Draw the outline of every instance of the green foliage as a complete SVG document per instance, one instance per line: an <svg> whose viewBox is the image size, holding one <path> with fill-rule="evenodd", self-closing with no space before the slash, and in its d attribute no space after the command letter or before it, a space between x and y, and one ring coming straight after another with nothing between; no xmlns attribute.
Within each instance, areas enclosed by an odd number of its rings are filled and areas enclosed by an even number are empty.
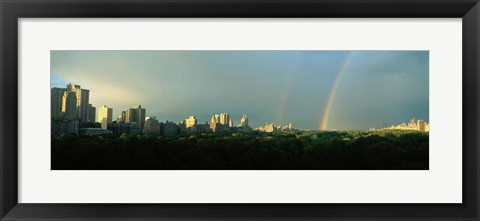
<svg viewBox="0 0 480 221"><path fill-rule="evenodd" d="M429 138L428 133L412 131L383 130L385 131L295 132L283 132L265 133L261 132L205 133L183 136L163 137L145 136L139 135L129 136L125 134L118 136L109 135L99 136L86 136L64 135L52 137L52 169L58 170L67 169L100 169L104 170L113 169L171 170L184 169L192 170L199 169L240 169L244 170L253 169L281 169L288 170L292 169L305 170L311 169L320 170L376 170L409 169L429 169Z"/></svg>

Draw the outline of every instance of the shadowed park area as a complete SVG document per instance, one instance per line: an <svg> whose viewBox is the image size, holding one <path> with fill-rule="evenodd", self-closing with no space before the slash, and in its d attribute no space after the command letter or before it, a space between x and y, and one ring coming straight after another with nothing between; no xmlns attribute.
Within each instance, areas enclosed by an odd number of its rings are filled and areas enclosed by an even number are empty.
<svg viewBox="0 0 480 221"><path fill-rule="evenodd" d="M249 132L201 133L196 134L172 136L124 135L117 136L111 135L94 136L80 135L60 135L52 136L52 170L429 170L429 135L425 132L402 130L380 130L378 131L317 131L275 132L271 133L255 131Z"/></svg>

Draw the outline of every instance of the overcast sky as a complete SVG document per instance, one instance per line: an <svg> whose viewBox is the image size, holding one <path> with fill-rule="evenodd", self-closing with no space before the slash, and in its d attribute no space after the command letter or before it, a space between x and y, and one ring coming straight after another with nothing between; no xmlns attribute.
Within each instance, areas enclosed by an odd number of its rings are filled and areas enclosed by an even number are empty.
<svg viewBox="0 0 480 221"><path fill-rule="evenodd" d="M51 87L64 87L70 82L90 90L90 102L98 108L105 104L113 108L115 120L121 111L136 104L140 104L146 108L147 116L155 116L161 121L180 121L194 114L200 122L209 121L212 113L228 112L234 120L234 124L238 124L242 114L248 114L251 126L261 126L268 122L279 124L291 123L298 128L318 130L321 124L328 98L337 79L338 83L331 100L330 112L326 129L367 129L371 127L379 127L384 123L391 125L409 121L413 117L429 122L429 56L428 51L51 51Z"/></svg>

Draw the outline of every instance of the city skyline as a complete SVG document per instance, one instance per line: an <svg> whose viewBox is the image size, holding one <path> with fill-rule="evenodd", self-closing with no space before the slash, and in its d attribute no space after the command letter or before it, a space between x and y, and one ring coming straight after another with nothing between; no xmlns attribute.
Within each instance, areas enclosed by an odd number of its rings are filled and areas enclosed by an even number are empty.
<svg viewBox="0 0 480 221"><path fill-rule="evenodd" d="M255 128L250 127L249 122L248 115L243 114L238 125L234 125L232 118L228 112L217 114L212 114L210 121L200 121L193 115L179 122L169 121L161 122L157 120L156 116L152 116L146 117L146 109L138 104L121 112L121 114L113 121L113 108L104 105L98 109L98 114L95 112L96 108L89 103L89 94L90 90L83 88L79 85L75 85L70 83L63 88L51 87L52 108L51 112L52 120L56 122L52 128L52 133L59 134L77 129L66 129L72 126L84 129L83 133L88 132L92 133L91 129L99 127L103 130L95 129L93 133L98 134L104 133L110 131L115 127L131 126L130 123L134 123L135 133L160 134L161 128L166 124L175 124L179 133L215 132L224 131L250 131L254 130L267 132L282 131L309 131L309 129L297 128L293 126L292 121L287 125L283 125L272 122L266 124ZM412 130L429 132L430 124L422 119L415 120L413 117L408 124L404 122L398 125L394 125L388 126L385 122L379 129L372 127L368 131L395 129L396 130ZM88 112L84 119L79 111L84 106L93 110ZM77 118L79 123L68 124ZM143 128L146 123L150 125L148 129ZM65 125L62 129L58 122ZM77 98L83 102L77 102ZM99 123L99 125L91 124L93 123ZM320 128L320 131L327 130ZM87 98L81 98L86 95Z"/></svg>
<svg viewBox="0 0 480 221"><path fill-rule="evenodd" d="M229 112L234 125L240 124L241 115L246 114L250 117L250 126L257 127L270 123L285 125L291 122L299 128L314 130L325 129L329 130L366 129L384 124L397 124L414 117L428 121L428 51L423 51L51 51L51 87L64 87L69 83L78 84L90 91L90 103L97 108L106 105L113 110L113 119L135 104L140 104L147 109L146 117L155 117L161 121L169 121L180 122L188 116L196 116L199 123L208 121L213 113Z"/></svg>

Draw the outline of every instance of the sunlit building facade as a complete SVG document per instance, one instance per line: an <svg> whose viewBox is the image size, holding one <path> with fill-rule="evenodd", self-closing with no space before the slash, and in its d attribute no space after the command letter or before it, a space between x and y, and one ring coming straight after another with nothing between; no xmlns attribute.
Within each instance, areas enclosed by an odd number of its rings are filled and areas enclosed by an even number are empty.
<svg viewBox="0 0 480 221"><path fill-rule="evenodd" d="M209 127L210 131L216 132L229 131L233 128L233 121L230 117L229 113L221 113L219 114L213 114L211 118L211 123L210 121Z"/></svg>
<svg viewBox="0 0 480 221"><path fill-rule="evenodd" d="M53 135L58 134L79 134L79 128L95 121L95 109L89 102L89 90L83 89L78 85L69 84L64 88L51 88L51 131Z"/></svg>
<svg viewBox="0 0 480 221"><path fill-rule="evenodd" d="M416 122L415 118L412 118L409 123L402 122L404 123L397 125L393 125L389 127L383 128L385 130L389 130L387 129L394 130L412 130L425 132L429 132L430 128L430 127L429 123L428 123L423 120L417 120Z"/></svg>
<svg viewBox="0 0 480 221"><path fill-rule="evenodd" d="M197 120L195 117L196 116L189 116L185 121L185 127L187 132L196 132Z"/></svg>
<svg viewBox="0 0 480 221"><path fill-rule="evenodd" d="M59 117L62 112L62 101L64 94L64 92L67 90L64 88L51 88L51 117Z"/></svg>
<svg viewBox="0 0 480 221"><path fill-rule="evenodd" d="M242 117L240 121L239 127L247 127L249 126L248 117L248 116L244 114L243 116L242 114Z"/></svg>
<svg viewBox="0 0 480 221"><path fill-rule="evenodd" d="M75 93L68 91L64 91L64 93L62 97L62 105L61 112L63 117L72 118L76 118L77 116L77 109L76 105L77 103L77 99Z"/></svg>
<svg viewBox="0 0 480 221"><path fill-rule="evenodd" d="M108 106L104 105L103 106L99 108L98 115L98 122L101 123L101 128L105 130L109 127L110 124L112 124L113 112L113 108L109 108Z"/></svg>
<svg viewBox="0 0 480 221"><path fill-rule="evenodd" d="M70 91L65 88L51 88L51 135L70 134L78 134L80 125L78 117L76 104L77 102L76 98L76 94Z"/></svg>
<svg viewBox="0 0 480 221"><path fill-rule="evenodd" d="M287 125L276 125L272 123L268 123L264 126L255 128L256 131L270 132L283 131L281 132L298 131L302 131L302 129L295 128L291 122ZM305 131L304 129L303 131Z"/></svg>
<svg viewBox="0 0 480 221"><path fill-rule="evenodd" d="M67 90L68 90L75 93L77 100L77 111L78 117L80 120L80 122L86 122L88 121L89 103L89 93L90 91L86 89L82 89L80 85L74 85L70 83L70 84L67 85Z"/></svg>
<svg viewBox="0 0 480 221"><path fill-rule="evenodd" d="M220 121L219 123L223 125L225 125L229 124L230 120L230 115L227 113L221 113L220 116Z"/></svg>
<svg viewBox="0 0 480 221"><path fill-rule="evenodd" d="M138 123L139 131L139 132L143 131L143 127L145 122L146 113L146 109L141 107L141 105L134 105L134 107L126 110L124 122L128 123L132 123L134 122Z"/></svg>

